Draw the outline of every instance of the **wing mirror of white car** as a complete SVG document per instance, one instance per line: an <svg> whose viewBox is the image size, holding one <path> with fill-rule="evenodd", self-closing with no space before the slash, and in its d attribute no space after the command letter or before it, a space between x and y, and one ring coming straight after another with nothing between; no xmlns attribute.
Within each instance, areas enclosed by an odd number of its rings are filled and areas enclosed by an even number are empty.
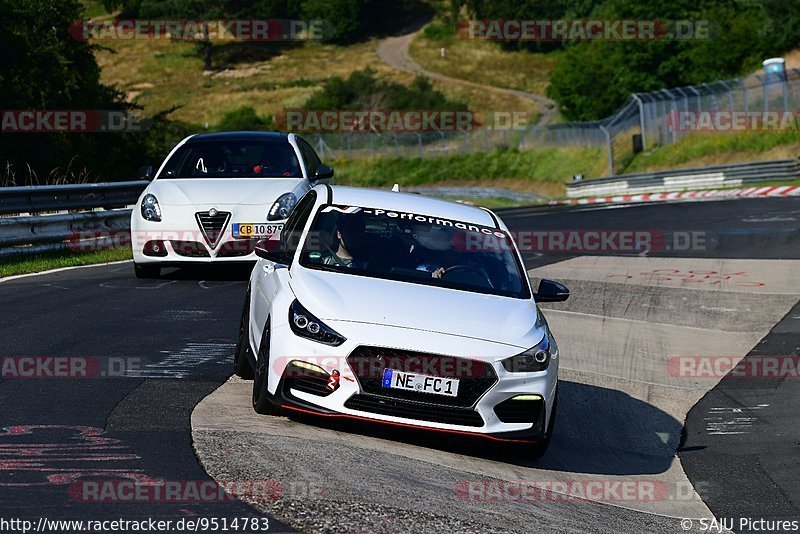
<svg viewBox="0 0 800 534"><path fill-rule="evenodd" d="M536 302L562 302L567 300L570 295L569 289L564 285L558 282L547 279L542 279L539 284L536 294L533 295Z"/></svg>
<svg viewBox="0 0 800 534"><path fill-rule="evenodd" d="M334 174L334 169L327 165L323 164L319 164L314 174L314 179L315 181L323 179L333 178Z"/></svg>
<svg viewBox="0 0 800 534"><path fill-rule="evenodd" d="M278 265L285 266L286 260L283 253L280 250L280 240L264 239L259 241L255 244L254 251L258 257L265 259Z"/></svg>
<svg viewBox="0 0 800 534"><path fill-rule="evenodd" d="M154 177L153 172L153 166L143 166L138 169L137 177L142 180L152 181L153 177Z"/></svg>

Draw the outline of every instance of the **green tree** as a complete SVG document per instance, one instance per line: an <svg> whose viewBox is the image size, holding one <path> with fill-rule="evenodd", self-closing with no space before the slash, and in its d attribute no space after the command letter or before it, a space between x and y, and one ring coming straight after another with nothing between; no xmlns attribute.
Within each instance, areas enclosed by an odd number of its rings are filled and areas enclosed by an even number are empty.
<svg viewBox="0 0 800 534"><path fill-rule="evenodd" d="M552 74L548 94L558 101L563 116L575 120L592 120L608 116L633 93L714 81L752 72L764 58L796 46L800 41L797 25L800 20L800 2L783 0L755 0L746 4L732 0L677 0L667 3L643 3L632 0L606 0L592 11L592 18L607 19L640 19L706 21L710 23L710 38L676 40L581 42L568 44ZM778 35L781 45L776 45L772 36L773 31Z"/></svg>
<svg viewBox="0 0 800 534"><path fill-rule="evenodd" d="M321 91L311 96L302 107L309 110L366 110L375 109L396 110L429 109L454 111L468 109L465 103L450 100L442 93L436 90L425 77L417 77L409 87L393 82L380 80L373 69L368 68L352 72L348 78L334 77L326 81Z"/></svg>
<svg viewBox="0 0 800 534"><path fill-rule="evenodd" d="M270 130L274 129L272 117L260 117L252 106L242 106L226 113L214 129L221 131L238 131L261 130Z"/></svg>
<svg viewBox="0 0 800 534"><path fill-rule="evenodd" d="M0 0L0 10L4 15L0 20L0 98L5 110L127 110L123 95L113 88L100 83L100 70L94 59L92 45L72 39L67 32L70 24L81 18L82 6L75 0ZM58 175L101 174L108 179L119 179L132 175L136 159L141 160L147 152L146 138L140 133L19 133L5 132L0 143L0 162L4 174L15 175L16 183L44 179L55 169Z"/></svg>

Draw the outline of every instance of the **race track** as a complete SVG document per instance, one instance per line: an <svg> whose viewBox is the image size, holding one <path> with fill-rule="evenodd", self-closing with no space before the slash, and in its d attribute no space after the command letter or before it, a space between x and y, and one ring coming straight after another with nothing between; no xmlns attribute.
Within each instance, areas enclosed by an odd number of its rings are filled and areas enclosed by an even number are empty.
<svg viewBox="0 0 800 534"><path fill-rule="evenodd" d="M531 277L564 280L574 293L569 302L544 307L562 351L559 417L551 449L539 463L486 442L352 424L256 416L250 406L250 383L228 378L247 272L178 270L157 281L136 281L129 263L78 269L0 282L5 319L0 326L0 357L82 357L98 370L94 378L34 379L4 374L0 382L0 480L3 516L84 518L117 517L229 517L264 513L273 518L271 531L287 530L275 517L300 530L387 532L435 530L464 531L682 532L681 519L717 516L797 517L800 498L796 488L798 428L790 413L797 387L791 380L695 378L674 374L670 359L684 357L743 357L749 354L799 354L800 206L796 199L758 199L600 208L509 209L501 215L513 230L644 230L658 236L648 250L594 253L531 251L525 254ZM75 480L135 477L176 481L222 481L270 481L271 494L240 492L244 502L88 502L75 497ZM708 413L719 408L749 408L748 433L709 433ZM579 493L594 481L656 488L655 499L640 493L629 498L592 499ZM485 490L500 481L561 483L533 498L494 497ZM89 441L94 448L90 453L72 445ZM685 236L698 238L686 251Z"/></svg>

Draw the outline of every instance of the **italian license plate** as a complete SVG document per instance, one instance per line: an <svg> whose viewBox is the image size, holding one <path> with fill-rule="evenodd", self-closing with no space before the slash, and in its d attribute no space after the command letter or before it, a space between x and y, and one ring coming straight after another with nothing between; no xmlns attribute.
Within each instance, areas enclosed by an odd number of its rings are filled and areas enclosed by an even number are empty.
<svg viewBox="0 0 800 534"><path fill-rule="evenodd" d="M406 390L454 397L458 395L459 379L446 378L399 371L391 369L385 369L383 374L382 387L394 389L402 389Z"/></svg>
<svg viewBox="0 0 800 534"><path fill-rule="evenodd" d="M261 238L270 237L280 232L283 228L283 224L248 223L247 223L234 223L232 226L232 233L234 238L257 237Z"/></svg>

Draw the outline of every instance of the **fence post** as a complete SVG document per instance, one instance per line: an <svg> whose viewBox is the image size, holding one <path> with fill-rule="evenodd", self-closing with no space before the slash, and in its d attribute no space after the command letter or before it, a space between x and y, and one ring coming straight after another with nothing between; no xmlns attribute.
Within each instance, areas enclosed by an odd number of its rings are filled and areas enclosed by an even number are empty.
<svg viewBox="0 0 800 534"><path fill-rule="evenodd" d="M756 75L756 79L762 84L762 93L763 107L763 111L768 111L768 100L767 89L766 76L762 80L762 76Z"/></svg>
<svg viewBox="0 0 800 534"><path fill-rule="evenodd" d="M725 88L727 92L728 99L729 105L729 111L732 112L734 111L733 97L731 88L726 81L720 81L720 82Z"/></svg>
<svg viewBox="0 0 800 534"><path fill-rule="evenodd" d="M646 151L646 144L645 121L643 103L637 92L632 95L638 105L640 120L640 126L642 145L642 149Z"/></svg>
<svg viewBox="0 0 800 534"><path fill-rule="evenodd" d="M607 141L607 148L609 167L609 176L614 176L614 171L613 148L611 136L608 130L605 126L601 125L599 129L605 133Z"/></svg>
<svg viewBox="0 0 800 534"><path fill-rule="evenodd" d="M325 151L327 147L321 135L319 135L318 138L318 150L320 157L323 161L326 159L325 155Z"/></svg>
<svg viewBox="0 0 800 534"><path fill-rule="evenodd" d="M749 99L748 90L746 85L742 79L737 79L740 83L742 87L743 92L744 112L748 114L749 108Z"/></svg>
<svg viewBox="0 0 800 534"><path fill-rule="evenodd" d="M782 83L783 95L783 103L784 101L783 111L788 111L789 107L788 100L788 73L784 71Z"/></svg>

